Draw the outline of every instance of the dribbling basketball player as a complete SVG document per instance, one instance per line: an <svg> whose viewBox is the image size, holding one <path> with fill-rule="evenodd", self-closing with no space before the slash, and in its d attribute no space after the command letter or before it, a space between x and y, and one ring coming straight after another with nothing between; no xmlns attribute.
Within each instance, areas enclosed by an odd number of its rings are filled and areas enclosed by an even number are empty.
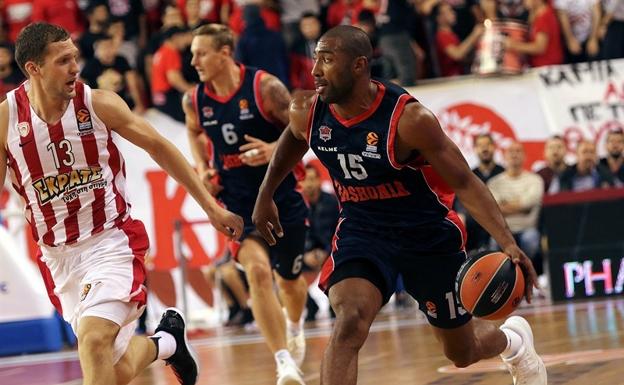
<svg viewBox="0 0 624 385"><path fill-rule="evenodd" d="M336 322L321 365L321 385L356 385L358 354L376 314L393 293L397 275L401 273L407 291L416 299L442 345L445 355L459 367L465 367L482 359L500 355L509 368L516 385L547 385L547 376L544 364L534 349L531 327L522 317L511 317L499 328L488 322L474 319L458 305L454 288L455 275L464 259L465 232L455 213L450 209L454 190L468 211L496 240L508 256L524 270L527 278L527 300L537 277L531 262L516 244L493 198L485 186L470 170L459 150L442 131L436 118L403 89L393 84L371 80L369 65L372 49L367 35L360 28L340 26L327 31L317 44L313 72L317 95L297 97L291 104L289 128L282 133L260 190L253 215L254 223L269 243L284 235L272 197L281 180L310 147L330 172L342 209L334 240L332 254L323 267L321 282L336 313Z"/></svg>

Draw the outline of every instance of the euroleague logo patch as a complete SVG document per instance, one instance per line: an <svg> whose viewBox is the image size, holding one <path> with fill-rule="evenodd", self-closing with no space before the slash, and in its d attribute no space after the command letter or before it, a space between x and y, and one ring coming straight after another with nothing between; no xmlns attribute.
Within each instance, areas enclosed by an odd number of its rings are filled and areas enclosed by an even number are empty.
<svg viewBox="0 0 624 385"><path fill-rule="evenodd" d="M77 123L78 125L78 130L81 132L89 131L93 129L93 127L90 114L88 110L84 108L82 108L76 112Z"/></svg>

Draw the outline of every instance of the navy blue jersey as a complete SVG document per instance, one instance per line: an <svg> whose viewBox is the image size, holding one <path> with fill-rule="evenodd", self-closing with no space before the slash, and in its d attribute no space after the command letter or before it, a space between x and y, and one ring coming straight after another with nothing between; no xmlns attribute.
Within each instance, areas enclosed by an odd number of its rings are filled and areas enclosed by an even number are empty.
<svg viewBox="0 0 624 385"><path fill-rule="evenodd" d="M378 93L370 109L362 114L347 120L342 118L327 104L317 97L313 105L308 130L308 140L310 147L329 171L342 208L341 216L348 222L357 223L368 228L382 227L393 228L416 228L428 225L438 229L453 230L463 246L464 233L463 226L455 213L450 210L454 196L452 191L421 155L415 152L406 163L401 164L394 157L394 142L399 119L406 104L416 101L405 90L393 84L374 81L378 88Z"/></svg>
<svg viewBox="0 0 624 385"><path fill-rule="evenodd" d="M251 217L259 188L267 169L267 165L254 167L243 164L239 157L241 153L239 147L248 142L243 138L246 134L270 143L276 141L281 133L277 122L273 122L262 109L260 90L260 80L264 72L241 64L241 80L239 88L229 96L224 97L215 95L204 83L200 83L195 90L193 101L199 124L211 140L213 149L213 167L217 169L223 190L218 197L230 211L242 216L246 226L251 226ZM284 223L294 223L303 222L307 214L307 209L301 195L295 190L297 183L294 173L290 173L278 188L274 198L280 213L280 220Z"/></svg>

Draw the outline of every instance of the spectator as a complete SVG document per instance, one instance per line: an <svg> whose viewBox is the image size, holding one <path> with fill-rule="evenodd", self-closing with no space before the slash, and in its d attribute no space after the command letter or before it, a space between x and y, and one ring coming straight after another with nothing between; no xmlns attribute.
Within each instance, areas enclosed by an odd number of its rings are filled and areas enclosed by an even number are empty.
<svg viewBox="0 0 624 385"><path fill-rule="evenodd" d="M185 1L185 6L179 5L179 9L183 9L186 22L186 26L191 30L193 30L201 25L213 22L218 22L219 18L217 17L213 19L212 10L209 18L204 18L206 10L202 10L202 5L207 2L200 2L200 0L184 0L179 3L184 3ZM211 5L214 12L216 10L216 4L213 4L213 2L208 2L210 7Z"/></svg>
<svg viewBox="0 0 624 385"><path fill-rule="evenodd" d="M99 36L105 33L108 26L109 16L109 12L106 4L102 3L91 3L86 10L86 12L88 23L88 28L78 41L78 46L80 49L82 57L85 61L94 57L94 45Z"/></svg>
<svg viewBox="0 0 624 385"><path fill-rule="evenodd" d="M150 38L145 51L142 62L143 66L138 68L144 68L144 72L147 82L151 84L153 64L153 57L160 47L165 39L165 33L172 27L177 27L184 28L184 20L180 9L170 5L165 7L161 18L162 26L160 30L152 35Z"/></svg>
<svg viewBox="0 0 624 385"><path fill-rule="evenodd" d="M606 143L607 157L600 159L600 164L611 172L616 187L624 187L624 132L621 128L616 130L613 130L608 133L606 139Z"/></svg>
<svg viewBox="0 0 624 385"><path fill-rule="evenodd" d="M275 7L269 6L270 1L266 0L262 1L235 0L231 2L231 13L227 24L237 37L242 34L246 27L246 23L244 19L244 9L247 3L250 5L258 6L260 15L267 29L273 31L281 33L281 26L279 13Z"/></svg>
<svg viewBox="0 0 624 385"><path fill-rule="evenodd" d="M315 14L316 20L320 23L318 16L320 13L320 5L318 0L280 0L281 14L281 29L284 40L289 50L293 48L293 44L301 38L300 32L302 31L301 21L305 18Z"/></svg>
<svg viewBox="0 0 624 385"><path fill-rule="evenodd" d="M95 43L95 56L87 61L80 75L88 85L94 88L103 88L115 91L119 95L125 100L129 107L137 113L142 114L145 112L145 106L143 102L142 92L142 88L138 74L132 69L125 58L117 54L117 47L112 36L104 34L99 36ZM98 80L102 75L106 75L104 79Z"/></svg>
<svg viewBox="0 0 624 385"><path fill-rule="evenodd" d="M413 43L409 34L408 34L410 15L415 12L412 6L405 0L394 0L390 1L382 1L377 15L378 25L379 47L383 55L389 59L397 73L398 81L402 86L406 87L415 85L416 77L416 58L415 53L412 47Z"/></svg>
<svg viewBox="0 0 624 385"><path fill-rule="evenodd" d="M561 191L583 191L593 189L614 187L614 182L613 177L608 168L598 163L595 144L587 140L582 140L577 147L577 164L570 166L562 173L560 180L560 185Z"/></svg>
<svg viewBox="0 0 624 385"><path fill-rule="evenodd" d="M321 33L321 24L317 15L313 13L305 13L302 17L299 23L299 36L292 45L290 55L290 85L292 89L297 89L310 90L314 89L314 79L311 73L314 63L314 52L317 41Z"/></svg>
<svg viewBox="0 0 624 385"><path fill-rule="evenodd" d="M1 12L0 17L3 22L3 26L7 32L7 38L10 43L14 43L20 31L30 23L33 10L33 0L2 0L0 3L0 8Z"/></svg>
<svg viewBox="0 0 624 385"><path fill-rule="evenodd" d="M336 0L329 5L326 22L328 29L342 24L353 25L357 22L357 16L363 8L361 0Z"/></svg>
<svg viewBox="0 0 624 385"><path fill-rule="evenodd" d="M490 179L504 172L506 170L494 161L494 155L496 149L493 138L489 133L486 133L475 136L473 144L476 154L479 159L479 165L471 170L483 183L487 183ZM488 233L471 216L467 215L466 210L460 205L459 200L455 200L455 206L458 212L464 216L466 225L467 237L466 249L469 251L480 251L488 247L490 238Z"/></svg>
<svg viewBox="0 0 624 385"><path fill-rule="evenodd" d="M601 7L600 0L554 0L554 5L558 15L566 47L566 63L573 63L584 62L592 59L596 59L599 53L599 44L598 35L601 18Z"/></svg>
<svg viewBox="0 0 624 385"><path fill-rule="evenodd" d="M260 14L260 7L256 5L248 5L244 7L244 18L246 27L239 40L236 46L235 54L236 60L246 65L255 67L264 70L280 79L287 87L289 83L288 60L286 48L282 35L278 32L272 31L267 28Z"/></svg>
<svg viewBox="0 0 624 385"><path fill-rule="evenodd" d="M526 23L529 17L529 13L524 4L524 0L497 0L497 13L499 18L506 20L511 20Z"/></svg>
<svg viewBox="0 0 624 385"><path fill-rule="evenodd" d="M559 24L553 10L546 0L525 0L526 6L530 13L530 30L528 42L520 42L508 38L505 42L507 49L523 54L529 55L530 65L534 67L559 64L563 63L563 48L561 42L561 34Z"/></svg>
<svg viewBox="0 0 624 385"><path fill-rule="evenodd" d="M538 221L544 189L541 177L534 173L523 170L525 157L523 145L518 142L514 142L505 150L506 171L488 181L487 185L498 203L507 224L520 248L533 260L539 250L540 235L538 229ZM534 263L539 275L541 264Z"/></svg>
<svg viewBox="0 0 624 385"><path fill-rule="evenodd" d="M479 6L484 19L488 19L493 21L499 18L499 16L497 0L479 0Z"/></svg>
<svg viewBox="0 0 624 385"><path fill-rule="evenodd" d="M482 25L476 25L468 37L460 42L459 38L455 33L452 28L456 23L457 19L456 14L450 4L446 3L442 3L435 7L432 13L436 20L437 24L436 40L437 52L441 76L452 76L464 74L464 64L461 62L470 54L484 30Z"/></svg>
<svg viewBox="0 0 624 385"><path fill-rule="evenodd" d="M55 0L33 0L33 5L32 22L45 22L57 25L67 30L70 34L72 39L76 40L80 37L84 30L84 21L76 0L65 0L61 1Z"/></svg>
<svg viewBox="0 0 624 385"><path fill-rule="evenodd" d="M147 42L147 22L142 0L90 0L98 2L106 1L108 5L111 16L121 21L124 26L124 35L123 40L131 43L128 47L132 46L134 51L134 55L141 49L145 47ZM129 59L132 64L135 61Z"/></svg>
<svg viewBox="0 0 624 385"><path fill-rule="evenodd" d="M7 44L0 44L0 102L6 100L6 94L13 89L18 87L21 82L25 79L21 71L18 69L14 60L13 47Z"/></svg>
<svg viewBox="0 0 624 385"><path fill-rule="evenodd" d="M599 29L598 34L600 38L604 38L603 47L603 59L609 59L624 58L624 0L603 0L604 12Z"/></svg>
<svg viewBox="0 0 624 385"><path fill-rule="evenodd" d="M373 50L373 55L370 61L369 65L371 72L371 76L384 79L392 79L396 78L396 72L391 61L385 56L384 56L379 48L375 16L371 10L363 9L359 14L355 26L360 28L366 32L370 39Z"/></svg>
<svg viewBox="0 0 624 385"><path fill-rule="evenodd" d="M221 23L226 21L222 13L228 10L230 0L178 0L176 1L170 1L171 6L176 6L173 4L177 4L177 8L183 11L183 15L187 22L188 28L194 28L202 24L209 23ZM193 26L190 24L196 24Z"/></svg>
<svg viewBox="0 0 624 385"><path fill-rule="evenodd" d="M332 241L339 215L338 201L334 195L322 191L320 174L317 168L312 165L307 165L305 169L306 173L305 179L301 181L302 192L309 205L309 217L310 227L306 235L304 258L304 276L309 284L315 280L322 265L331 252L332 246ZM308 294L306 306L308 311L305 321L314 320L319 307L311 296Z"/></svg>
<svg viewBox="0 0 624 385"><path fill-rule="evenodd" d="M181 98L183 94L191 89L194 86L185 80L182 73L182 59L181 52L188 46L192 36L186 28L173 26L165 32L165 38L164 42L154 55L152 71L152 81L151 85L153 105L160 111L181 122L184 122L184 114L181 104Z"/></svg>
<svg viewBox="0 0 624 385"><path fill-rule="evenodd" d="M477 21L483 20L483 16L480 8L478 4L480 0L418 0L419 8L424 15L431 15L436 6L443 4L449 4L452 8L456 15L456 22L452 29L461 41L465 40L472 32Z"/></svg>
<svg viewBox="0 0 624 385"><path fill-rule="evenodd" d="M544 167L537 171L537 173L542 179L544 183L544 194L551 194L560 191L560 175L566 170L567 166L565 163L566 147L564 140L561 136L555 135L547 140L545 144L544 153L546 164Z"/></svg>

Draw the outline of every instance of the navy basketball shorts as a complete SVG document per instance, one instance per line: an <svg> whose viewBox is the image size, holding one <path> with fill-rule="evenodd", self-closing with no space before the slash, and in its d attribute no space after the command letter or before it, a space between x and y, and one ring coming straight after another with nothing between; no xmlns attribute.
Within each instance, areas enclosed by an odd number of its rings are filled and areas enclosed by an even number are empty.
<svg viewBox="0 0 624 385"><path fill-rule="evenodd" d="M319 285L327 294L333 285L347 278L362 278L368 280L380 290L385 305L395 291L397 279L400 273L407 292L418 301L419 307L433 326L445 329L456 328L466 324L472 316L459 306L455 289L455 278L460 267L467 257L461 248L462 242L460 232L445 224L438 228L432 227L405 230L357 226L351 225L346 221L340 221L334 239L333 252L324 265L321 274Z"/></svg>
<svg viewBox="0 0 624 385"><path fill-rule="evenodd" d="M242 236L231 248L232 254L236 256L240 245L246 238L252 238L266 248L269 255L272 268L283 278L287 280L293 280L298 278L302 272L303 264L303 257L306 234L309 226L302 220L301 223L287 224L282 225L284 235L281 239L275 236L277 243L273 246L269 246L259 232L252 226L245 226Z"/></svg>

